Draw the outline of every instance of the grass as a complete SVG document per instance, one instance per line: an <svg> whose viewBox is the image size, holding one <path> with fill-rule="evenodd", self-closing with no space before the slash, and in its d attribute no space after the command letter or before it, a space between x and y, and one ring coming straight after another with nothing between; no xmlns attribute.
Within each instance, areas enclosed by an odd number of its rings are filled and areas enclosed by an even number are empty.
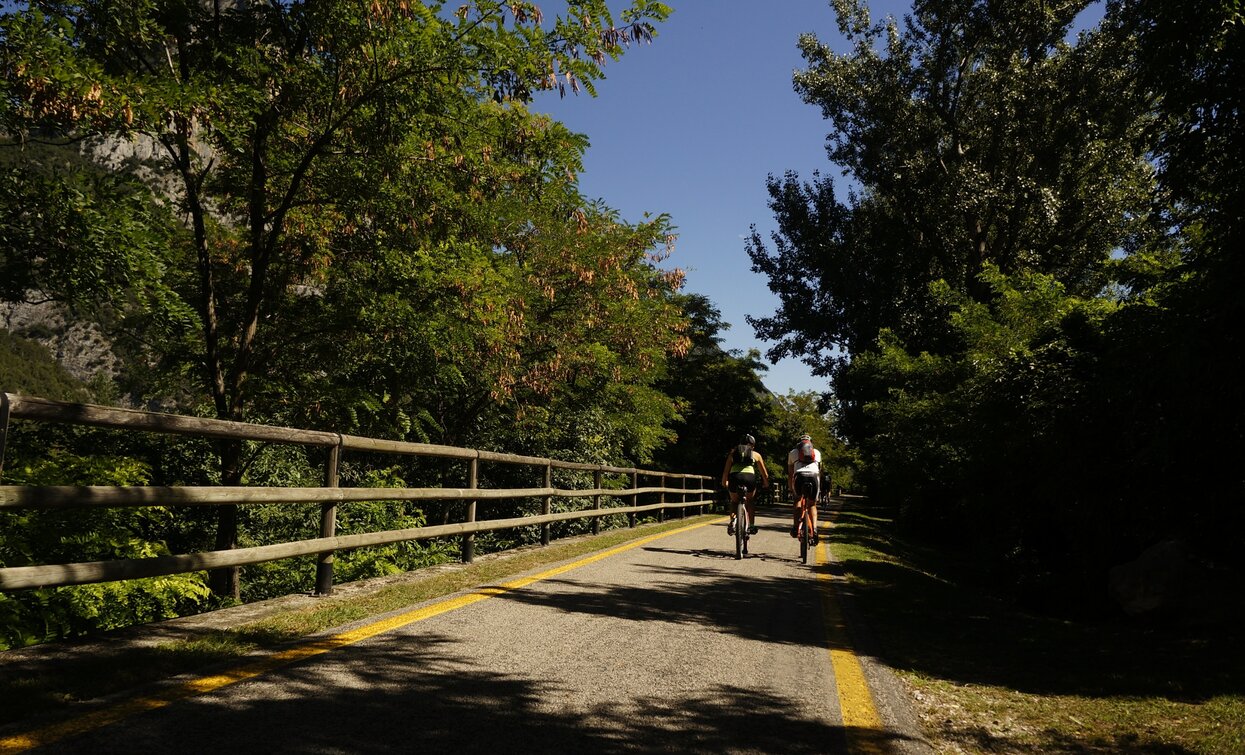
<svg viewBox="0 0 1245 755"><path fill-rule="evenodd" d="M366 591L356 591L315 601L313 606L287 611L230 629L202 629L193 638L151 646L141 646L119 640L99 642L98 652L75 655L71 661L54 661L0 666L0 726L59 717L96 699L119 694L175 676L228 664L254 652L268 650L326 630L406 608L414 604L505 579L550 564L566 561L642 538L713 518L709 515L628 529L610 530L599 535L553 544L547 548L531 547L483 558L472 564L412 573L409 578Z"/></svg>
<svg viewBox="0 0 1245 755"><path fill-rule="evenodd" d="M1245 652L1236 628L1194 631L1130 624L1123 621L1073 622L1030 614L986 595L965 565L895 537L887 514L857 499L840 514L829 542L848 579L868 633L867 648L899 673L910 690L927 736L938 753L1245 753Z"/></svg>

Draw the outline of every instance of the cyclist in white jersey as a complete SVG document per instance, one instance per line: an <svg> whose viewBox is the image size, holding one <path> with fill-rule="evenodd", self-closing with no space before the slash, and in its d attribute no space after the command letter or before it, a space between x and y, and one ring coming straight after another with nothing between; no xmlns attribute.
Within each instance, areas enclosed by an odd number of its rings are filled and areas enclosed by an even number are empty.
<svg viewBox="0 0 1245 755"><path fill-rule="evenodd" d="M812 446L811 438L807 433L800 437L795 448L790 451L787 458L787 466L788 480L793 502L798 503L802 496L807 499L813 527L812 540L814 544L819 540L817 533L817 505L819 497L821 453ZM802 509L796 504L793 508L793 525L790 533L793 538L798 536L798 530Z"/></svg>

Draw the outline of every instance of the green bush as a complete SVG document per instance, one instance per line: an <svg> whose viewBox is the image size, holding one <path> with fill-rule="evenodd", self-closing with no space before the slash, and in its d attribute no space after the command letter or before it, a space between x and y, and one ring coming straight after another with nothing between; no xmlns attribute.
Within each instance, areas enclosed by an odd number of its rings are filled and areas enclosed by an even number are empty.
<svg viewBox="0 0 1245 755"><path fill-rule="evenodd" d="M70 401L84 401L88 394L86 388L59 365L50 352L38 342L18 336L0 328L0 389L4 392Z"/></svg>

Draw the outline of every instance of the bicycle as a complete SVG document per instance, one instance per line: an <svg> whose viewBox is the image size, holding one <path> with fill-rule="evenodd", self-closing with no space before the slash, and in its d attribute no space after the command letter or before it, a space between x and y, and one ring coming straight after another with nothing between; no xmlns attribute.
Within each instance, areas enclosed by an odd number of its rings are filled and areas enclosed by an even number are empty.
<svg viewBox="0 0 1245 755"><path fill-rule="evenodd" d="M808 560L808 554L810 546L815 545L818 539L815 525L812 518L812 508L816 503L816 498L810 498L808 491L801 482L797 489L799 496L794 505L800 509L801 513L797 533L800 549L801 562L806 564Z"/></svg>
<svg viewBox="0 0 1245 755"><path fill-rule="evenodd" d="M807 505L807 499L803 497L795 504L802 507L802 514L800 518L800 523L798 527L798 536L801 562L806 564L808 560L809 547L815 536L815 528L812 522L811 513L811 507Z"/></svg>
<svg viewBox="0 0 1245 755"><path fill-rule="evenodd" d="M750 538L749 530L750 530L746 507L748 488L747 484L740 484L732 481L730 491L738 493L738 501L736 505L736 513L734 530L735 540L735 560L741 560L743 556L748 555L748 542Z"/></svg>

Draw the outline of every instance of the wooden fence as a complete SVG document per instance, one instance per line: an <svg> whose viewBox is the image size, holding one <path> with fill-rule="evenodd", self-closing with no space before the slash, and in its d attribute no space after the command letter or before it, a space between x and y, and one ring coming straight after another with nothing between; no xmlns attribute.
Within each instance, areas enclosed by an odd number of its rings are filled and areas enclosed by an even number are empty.
<svg viewBox="0 0 1245 755"><path fill-rule="evenodd" d="M600 517L626 514L634 528L637 514L655 511L660 520L666 511L703 507L712 503L710 477L570 462L446 446L379 439L337 433L270 426L64 402L0 393L0 469L3 473L5 443L11 419L63 423L206 438L243 440L322 447L328 450L323 487L0 486L0 510L107 507L234 505L262 503L321 503L320 538L253 547L134 559L0 568L0 590L85 584L243 566L305 555L317 554L316 593L326 595L332 592L334 553L339 550L453 536L462 539L462 560L473 560L475 533L541 525L543 545L550 542L550 524L562 521L591 518L593 535L599 533ZM463 460L467 463L466 488L338 488L338 467L344 451L382 453ZM467 521L450 524L336 536L337 504L349 501L394 501L465 500ZM480 461L541 467L544 471L544 486L519 489L478 489ZM477 520L477 501L543 497L543 514L516 518ZM552 486L554 468L593 473L594 485L591 489L563 489ZM554 498L593 498L591 508L551 514ZM630 487L608 490L601 486L604 474L625 476ZM602 495L628 499L630 506L601 508ZM659 484L640 487L640 478L659 480ZM640 496L657 499L640 506Z"/></svg>

